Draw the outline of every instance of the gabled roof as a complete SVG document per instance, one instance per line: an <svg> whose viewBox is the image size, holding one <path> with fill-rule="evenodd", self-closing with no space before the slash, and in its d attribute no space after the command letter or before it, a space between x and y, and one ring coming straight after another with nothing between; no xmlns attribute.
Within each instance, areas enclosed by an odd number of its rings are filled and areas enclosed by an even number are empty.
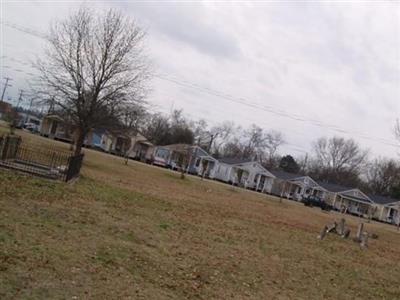
<svg viewBox="0 0 400 300"><path fill-rule="evenodd" d="M324 191L326 191L326 189L317 182L314 179L307 175L292 173L287 172L280 170L272 170L274 171L270 171L274 176L282 180L289 181L295 184L298 184L303 186L305 185L308 187Z"/></svg>
<svg viewBox="0 0 400 300"><path fill-rule="evenodd" d="M253 161L250 159L231 158L222 158L218 160L220 161L219 162L232 165L241 164L251 162Z"/></svg>
<svg viewBox="0 0 400 300"><path fill-rule="evenodd" d="M375 203L384 205L393 203L400 202L400 200L389 197L378 195L368 194L369 198Z"/></svg>
<svg viewBox="0 0 400 300"><path fill-rule="evenodd" d="M173 151L186 151L192 148L193 146L189 144L185 144L181 143L182 144L173 144L161 146L159 147L164 148Z"/></svg>
<svg viewBox="0 0 400 300"><path fill-rule="evenodd" d="M284 180L291 180L296 178L305 177L304 175L296 174L283 171L279 170L271 170L273 171L269 171L278 178Z"/></svg>
<svg viewBox="0 0 400 300"><path fill-rule="evenodd" d="M368 199L363 199L365 198L358 197L351 195L341 194L341 197L346 198L360 202L367 203L371 203L372 201Z"/></svg>
<svg viewBox="0 0 400 300"><path fill-rule="evenodd" d="M211 158L211 155L199 146L195 145L197 146L193 146L193 149L196 151L196 155L199 156L210 156Z"/></svg>
<svg viewBox="0 0 400 300"><path fill-rule="evenodd" d="M216 159L203 149L201 147L197 146L195 146L195 154L197 157L201 157L202 159L214 162L215 162L219 161Z"/></svg>
<svg viewBox="0 0 400 300"><path fill-rule="evenodd" d="M228 158L223 158L219 160L220 163L224 163L230 165L235 168L249 171L249 168L255 170L256 173L259 174L265 175L269 177L275 177L273 174L266 169L258 162L254 160L248 159Z"/></svg>
<svg viewBox="0 0 400 300"><path fill-rule="evenodd" d="M54 120L61 122L65 122L65 121L62 117L57 114L47 114L47 115L43 117L43 119L47 119Z"/></svg>
<svg viewBox="0 0 400 300"><path fill-rule="evenodd" d="M112 129L107 129L102 133L109 136L110 136L128 139L137 138L142 136L141 134L132 129L130 130L125 130L118 128L110 128Z"/></svg>
<svg viewBox="0 0 400 300"><path fill-rule="evenodd" d="M317 182L318 184L327 190L331 192L333 192L337 193L353 190L356 188L352 188L339 185L325 182Z"/></svg>

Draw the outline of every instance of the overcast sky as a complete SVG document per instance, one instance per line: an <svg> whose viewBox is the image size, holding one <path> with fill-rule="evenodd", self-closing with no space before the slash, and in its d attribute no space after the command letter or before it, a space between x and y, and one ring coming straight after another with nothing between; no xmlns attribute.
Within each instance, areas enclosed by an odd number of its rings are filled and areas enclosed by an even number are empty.
<svg viewBox="0 0 400 300"><path fill-rule="evenodd" d="M159 111L169 112L173 109L181 109L193 119L206 119L211 125L229 119L245 127L255 123L264 128L282 131L287 143L281 150L282 154L290 153L298 156L310 150L312 141L321 136L339 135L356 139L363 147L370 149L373 154L395 157L400 150L394 147L393 127L396 118L400 116L400 4L393 1L357 2L258 2L187 2L183 3L163 2L106 1L100 2L91 2L88 6L100 9L114 7L135 18L147 32L147 49L156 74L151 83L152 92L147 100ZM35 72L29 67L29 61L42 52L44 40L12 28L10 24L45 33L51 20L64 17L72 10L80 5L80 1L3 1L1 15L1 79L6 76L13 78L12 87L8 89L6 98L11 97L16 102L18 89L26 88L26 78Z"/></svg>

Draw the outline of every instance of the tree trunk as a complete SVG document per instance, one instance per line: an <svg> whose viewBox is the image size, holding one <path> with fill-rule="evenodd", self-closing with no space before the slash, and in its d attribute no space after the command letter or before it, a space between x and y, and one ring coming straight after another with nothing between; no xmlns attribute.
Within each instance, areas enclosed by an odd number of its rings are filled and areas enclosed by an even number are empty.
<svg viewBox="0 0 400 300"><path fill-rule="evenodd" d="M79 133L77 138L76 141L75 150L74 155L78 155L81 154L81 150L83 146L84 141L86 136L86 131L82 129L79 129Z"/></svg>

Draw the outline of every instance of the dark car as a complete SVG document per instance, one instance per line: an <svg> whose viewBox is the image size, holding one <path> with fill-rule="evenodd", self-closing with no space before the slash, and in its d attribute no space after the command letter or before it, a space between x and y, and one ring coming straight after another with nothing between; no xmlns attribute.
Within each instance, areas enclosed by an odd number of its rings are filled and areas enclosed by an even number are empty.
<svg viewBox="0 0 400 300"><path fill-rule="evenodd" d="M303 202L305 206L314 207L319 207L323 210L332 210L332 206L328 204L322 199L317 196L314 196L310 195L306 197L303 197L302 202Z"/></svg>

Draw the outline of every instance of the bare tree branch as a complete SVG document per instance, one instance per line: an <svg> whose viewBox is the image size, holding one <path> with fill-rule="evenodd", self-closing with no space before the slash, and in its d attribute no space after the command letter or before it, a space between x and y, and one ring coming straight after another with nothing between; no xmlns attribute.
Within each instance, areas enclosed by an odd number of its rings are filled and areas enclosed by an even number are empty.
<svg viewBox="0 0 400 300"><path fill-rule="evenodd" d="M39 92L52 102L80 131L76 149L80 152L83 141L89 130L98 126L104 126L107 120L115 120L119 113L131 103L142 101L146 91L146 83L149 76L149 66L144 56L143 43L145 33L134 21L114 10L110 10L103 14L96 14L91 9L81 8L63 21L55 22L50 30L49 39L49 47L44 58L35 64L41 75L36 86Z"/></svg>

